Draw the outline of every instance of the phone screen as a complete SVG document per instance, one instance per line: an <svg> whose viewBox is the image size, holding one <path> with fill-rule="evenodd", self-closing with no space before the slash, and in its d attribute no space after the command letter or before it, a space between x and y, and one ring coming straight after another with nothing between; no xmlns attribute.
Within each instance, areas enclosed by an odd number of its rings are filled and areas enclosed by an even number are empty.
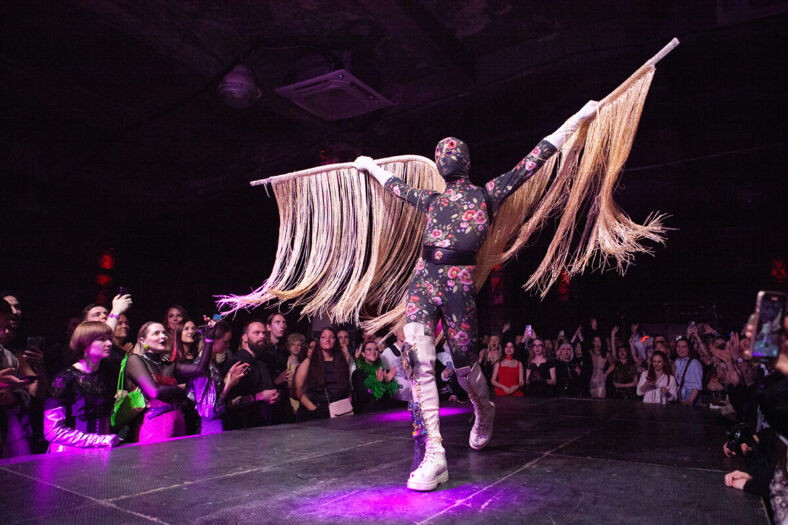
<svg viewBox="0 0 788 525"><path fill-rule="evenodd" d="M785 313L786 299L786 294L780 292L760 291L756 304L756 313L757 317L752 347L754 358L765 358L772 359L777 357L780 345L782 324L782 320Z"/></svg>

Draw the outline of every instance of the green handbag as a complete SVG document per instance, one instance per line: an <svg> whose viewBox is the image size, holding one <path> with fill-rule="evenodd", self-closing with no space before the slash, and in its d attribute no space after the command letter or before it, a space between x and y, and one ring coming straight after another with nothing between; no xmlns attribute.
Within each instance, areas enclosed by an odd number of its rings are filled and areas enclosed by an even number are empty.
<svg viewBox="0 0 788 525"><path fill-rule="evenodd" d="M142 393L138 388L130 392L124 393L123 387L124 385L125 369L128 356L127 354L123 360L120 368L113 412L111 418L111 424L113 428L122 427L132 420L141 412L147 408L147 404Z"/></svg>

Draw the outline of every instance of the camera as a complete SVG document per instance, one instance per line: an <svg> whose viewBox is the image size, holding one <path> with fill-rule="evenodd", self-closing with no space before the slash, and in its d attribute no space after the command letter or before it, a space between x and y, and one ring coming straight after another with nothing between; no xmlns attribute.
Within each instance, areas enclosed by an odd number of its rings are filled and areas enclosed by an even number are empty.
<svg viewBox="0 0 788 525"><path fill-rule="evenodd" d="M726 448L738 456L743 456L742 444L747 444L750 449L754 449L756 446L753 436L754 430L744 423L739 423L730 430L727 434Z"/></svg>

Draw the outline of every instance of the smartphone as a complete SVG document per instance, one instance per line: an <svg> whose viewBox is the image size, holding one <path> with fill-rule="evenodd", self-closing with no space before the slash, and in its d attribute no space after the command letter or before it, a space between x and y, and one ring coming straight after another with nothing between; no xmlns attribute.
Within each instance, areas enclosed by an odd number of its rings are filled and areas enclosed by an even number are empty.
<svg viewBox="0 0 788 525"><path fill-rule="evenodd" d="M782 332L782 325L788 297L785 293L773 291L759 291L756 302L755 315L755 323L752 347L752 354L754 359L771 360L778 356Z"/></svg>
<svg viewBox="0 0 788 525"><path fill-rule="evenodd" d="M45 343L45 338L41 336L31 336L27 338L27 343L26 348L32 349L43 350Z"/></svg>
<svg viewBox="0 0 788 525"><path fill-rule="evenodd" d="M118 295L122 296L127 295L131 295L131 290L124 285L120 285L118 291Z"/></svg>
<svg viewBox="0 0 788 525"><path fill-rule="evenodd" d="M531 326L530 324L526 326L526 336L530 338L533 336L533 332L532 325Z"/></svg>
<svg viewBox="0 0 788 525"><path fill-rule="evenodd" d="M222 315L218 313L214 314L213 313L212 320L217 321L218 321L222 319Z"/></svg>

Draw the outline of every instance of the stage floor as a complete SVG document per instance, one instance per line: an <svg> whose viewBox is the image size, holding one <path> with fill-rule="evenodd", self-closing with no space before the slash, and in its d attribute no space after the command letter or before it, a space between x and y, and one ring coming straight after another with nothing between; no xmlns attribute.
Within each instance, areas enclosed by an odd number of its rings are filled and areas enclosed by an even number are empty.
<svg viewBox="0 0 788 525"><path fill-rule="evenodd" d="M769 523L761 499L724 486L723 473L739 466L722 455L726 427L718 414L702 409L653 406L623 400L499 399L494 438L486 451L471 451L467 445L469 405L453 405L442 407L442 430L449 463L450 481L432 493L414 493L404 488L412 451L409 414L402 411L293 425L234 431L212 436L183 438L153 445L122 447L107 454L100 451L56 456L39 456L0 465L0 523L371 523L637 523L748 524Z"/></svg>

